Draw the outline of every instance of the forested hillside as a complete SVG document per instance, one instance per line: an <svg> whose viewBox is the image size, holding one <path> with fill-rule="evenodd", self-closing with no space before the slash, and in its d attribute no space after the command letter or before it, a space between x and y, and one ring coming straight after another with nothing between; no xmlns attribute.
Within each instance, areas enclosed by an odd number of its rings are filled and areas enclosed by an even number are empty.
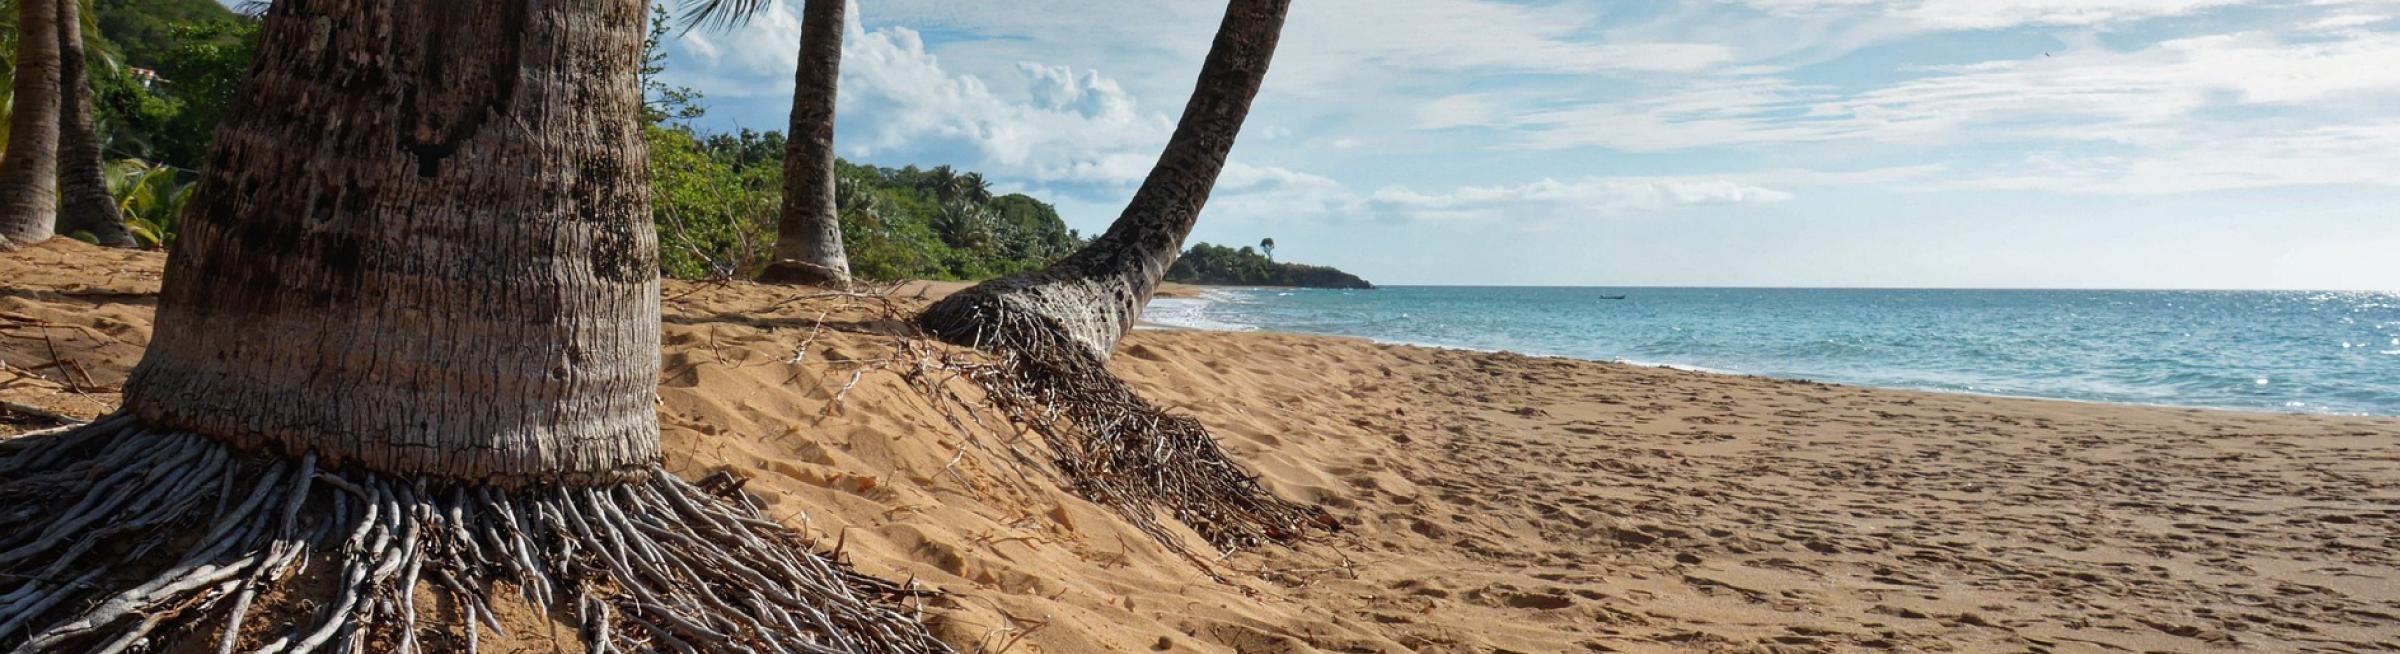
<svg viewBox="0 0 2400 654"><path fill-rule="evenodd" d="M185 39L177 34L180 29L190 26L238 19L239 15L213 0L93 0L96 23L105 39L115 50L124 65L153 69L165 67L173 61L172 53Z"/></svg>
<svg viewBox="0 0 2400 654"><path fill-rule="evenodd" d="M1345 288L1362 289L1373 288L1372 284L1359 277L1331 267L1278 262L1247 246L1237 249L1200 242L1182 254L1169 270L1166 279L1173 282L1212 285L1253 286L1282 286L1316 288Z"/></svg>

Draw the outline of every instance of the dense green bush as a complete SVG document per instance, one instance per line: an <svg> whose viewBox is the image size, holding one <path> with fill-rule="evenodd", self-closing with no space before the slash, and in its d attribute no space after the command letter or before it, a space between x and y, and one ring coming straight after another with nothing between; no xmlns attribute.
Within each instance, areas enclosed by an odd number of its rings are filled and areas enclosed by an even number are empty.
<svg viewBox="0 0 2400 654"><path fill-rule="evenodd" d="M773 167L738 168L707 149L685 128L654 124L643 127L649 148L654 218L658 228L662 272L673 277L688 279L726 278L752 273L765 263L775 237L774 219L779 205L780 175L767 176Z"/></svg>
<svg viewBox="0 0 2400 654"><path fill-rule="evenodd" d="M868 280L929 279L974 280L1031 270L1073 251L1080 243L1051 206L1024 195L991 196L980 175L948 169L887 168L837 163L836 197L853 275ZM681 278L745 277L755 273L770 257L780 205L782 134L767 132L699 135L688 127L660 124L645 129L651 150L654 209L660 234L664 273Z"/></svg>
<svg viewBox="0 0 2400 654"><path fill-rule="evenodd" d="M214 0L94 0L89 6L93 7L94 21L107 42L125 65L162 70L174 63L179 48L188 42L187 36L178 31L193 25L236 20L237 14Z"/></svg>

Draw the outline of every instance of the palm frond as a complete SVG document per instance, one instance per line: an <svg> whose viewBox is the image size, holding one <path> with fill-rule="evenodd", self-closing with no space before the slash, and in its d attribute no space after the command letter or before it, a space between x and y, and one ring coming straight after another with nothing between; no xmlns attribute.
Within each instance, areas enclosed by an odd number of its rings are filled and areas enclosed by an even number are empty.
<svg viewBox="0 0 2400 654"><path fill-rule="evenodd" d="M728 30L743 26L777 0L683 0L680 21L685 24L687 30L704 27L717 30Z"/></svg>
<svg viewBox="0 0 2400 654"><path fill-rule="evenodd" d="M128 228L138 243L147 248L163 248L171 246L179 226L179 215L194 185L180 179L180 172L171 166L134 159L124 159L107 163L108 185Z"/></svg>

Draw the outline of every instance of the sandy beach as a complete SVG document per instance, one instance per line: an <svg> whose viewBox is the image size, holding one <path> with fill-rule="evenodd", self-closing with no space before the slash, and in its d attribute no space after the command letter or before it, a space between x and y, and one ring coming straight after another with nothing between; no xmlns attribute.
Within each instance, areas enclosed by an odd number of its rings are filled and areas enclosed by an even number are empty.
<svg viewBox="0 0 2400 654"><path fill-rule="evenodd" d="M1129 338L1112 365L1158 403L1199 418L1278 492L1325 506L1348 528L1300 548L1250 551L1203 563L1190 562L1018 461L1026 443L997 416L975 410L975 391L946 365L974 354L909 338L894 319L954 285L912 285L882 295L667 281L661 415L671 469L690 477L731 469L783 519L873 574L945 590L923 608L938 634L966 652L1351 652L1932 651L1991 652L2400 651L2400 420L2170 409L1894 391L1297 335L1144 330ZM51 426L42 413L88 419L114 409L117 389L147 343L162 254L96 249L62 239L0 259L0 435Z"/></svg>

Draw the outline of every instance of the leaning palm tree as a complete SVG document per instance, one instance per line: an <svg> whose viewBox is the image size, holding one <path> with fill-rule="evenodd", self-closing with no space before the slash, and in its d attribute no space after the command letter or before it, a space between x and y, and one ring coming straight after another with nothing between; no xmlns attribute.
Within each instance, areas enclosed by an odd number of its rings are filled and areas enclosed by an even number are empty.
<svg viewBox="0 0 2400 654"><path fill-rule="evenodd" d="M773 261L762 271L761 282L846 285L851 279L835 195L835 156L833 148L837 85L847 0L806 0L784 165L783 196Z"/></svg>
<svg viewBox="0 0 2400 654"><path fill-rule="evenodd" d="M1041 270L980 284L931 306L918 321L938 336L965 344L1016 347L1070 346L1104 361L1117 341L1130 330L1180 249L1182 240L1192 230L1266 73L1289 0L1232 0L1183 114L1163 154L1122 213L1106 233L1077 252Z"/></svg>
<svg viewBox="0 0 2400 654"><path fill-rule="evenodd" d="M12 106L5 159L0 159L0 251L44 241L54 234L57 204L55 188L59 139L60 57L57 1L20 0L15 3L18 15Z"/></svg>
<svg viewBox="0 0 2400 654"><path fill-rule="evenodd" d="M642 0L434 2L277 1L267 11L257 62L216 138L167 264L152 343L124 387L125 408L89 424L0 443L0 651L475 651L509 613L566 623L562 630L517 629L523 649L942 652L912 617L876 597L898 589L805 551L797 534L760 516L745 495L710 493L662 469L656 408L660 299L635 77L645 4Z"/></svg>
<svg viewBox="0 0 2400 654"><path fill-rule="evenodd" d="M1272 496L1222 453L1198 422L1156 409L1102 367L1118 340L1132 328L1195 223L1267 71L1290 0L1231 0L1186 108L1164 152L1122 214L1101 238L1041 270L982 283L936 302L915 319L918 325L941 339L998 353L1005 359L998 373L979 378L992 396L1049 436L1058 463L1075 486L1146 528L1153 508L1163 508L1223 548L1292 538L1311 525L1332 526L1323 513ZM1062 416L1075 426L1061 431L1052 416Z"/></svg>
<svg viewBox="0 0 2400 654"><path fill-rule="evenodd" d="M69 234L88 233L99 244L115 247L133 247L137 244L109 191L92 104L93 94L88 80L81 11L83 0L58 0L57 20L60 51L59 77L61 82L58 152L59 229Z"/></svg>

